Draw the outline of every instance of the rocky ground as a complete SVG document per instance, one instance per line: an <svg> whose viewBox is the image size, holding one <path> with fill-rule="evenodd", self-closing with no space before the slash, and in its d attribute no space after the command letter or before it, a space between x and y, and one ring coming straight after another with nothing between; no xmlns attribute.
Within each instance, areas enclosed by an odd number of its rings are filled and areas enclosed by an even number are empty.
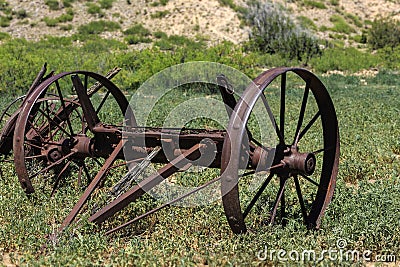
<svg viewBox="0 0 400 267"><path fill-rule="evenodd" d="M21 37L31 40L37 40L45 35L68 36L76 32L78 27L91 21L101 19L113 21L120 23L123 31L136 23L140 23L152 31L162 31L168 34L174 34L192 37L199 35L207 37L212 42L218 42L222 40L227 40L238 43L248 38L248 29L242 25L238 15L232 8L222 5L220 0L168 0L165 6L155 4L159 0L116 0L110 9L104 10L104 16L92 15L87 12L87 1L80 0L73 2L74 17L72 22L62 23L54 27L48 27L43 20L45 17L56 18L67 11L60 3L60 10L50 10L43 0L0 0L0 2L6 2L15 13L22 10L26 11L27 17L23 18L18 18L14 15L8 27L1 27L0 31L6 32L15 37ZM391 16L400 20L400 0L339 0L337 5L326 4L326 9L311 7L300 3L305 1L283 0L274 0L280 3L289 10L293 17L304 16L311 18L318 27L325 26L329 28L332 24L329 19L333 14L340 12L354 14L362 20L372 20L379 16ZM122 38L122 31L105 32L103 37L114 38ZM236 5L245 6L245 0L233 0ZM61 25L70 24L73 28L69 30L62 30ZM157 12L166 12L164 16L155 19ZM328 36L329 32L319 33L322 37ZM333 1L321 1L330 3ZM93 0L92 4L98 1ZM0 6L0 16L2 11Z"/></svg>

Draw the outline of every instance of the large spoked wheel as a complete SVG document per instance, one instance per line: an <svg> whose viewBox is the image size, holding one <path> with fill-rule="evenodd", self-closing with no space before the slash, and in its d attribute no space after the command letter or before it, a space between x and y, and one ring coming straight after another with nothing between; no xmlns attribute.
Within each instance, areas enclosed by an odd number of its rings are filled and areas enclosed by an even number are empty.
<svg viewBox="0 0 400 267"><path fill-rule="evenodd" d="M98 74L83 71L61 73L46 80L38 86L28 97L22 106L16 124L13 141L14 160L17 174L22 187L26 193L34 192L36 185L42 187L46 186L53 193L62 180L71 173L76 175L80 184L81 177L86 178L89 183L103 164L105 158L112 152L119 140L111 140L113 135L97 135L90 129L89 124L98 123L107 128L122 130L125 113L128 107L128 101L120 90L108 79ZM87 106L91 106L97 121L88 123ZM77 94L77 86L86 95L88 100L83 106ZM94 144L94 140L99 136L108 140L98 149Z"/></svg>
<svg viewBox="0 0 400 267"><path fill-rule="evenodd" d="M21 104L25 97L24 95L17 98L13 101L5 108L0 117L0 129L1 127L0 136L0 154L8 155L12 149L12 138L15 125L18 115L18 110Z"/></svg>
<svg viewBox="0 0 400 267"><path fill-rule="evenodd" d="M243 233L261 221L267 221L273 224L278 214L283 224L291 218L302 218L309 228L318 228L324 213L333 196L338 168L339 154L339 140L338 125L335 110L331 99L325 87L320 80L307 70L296 68L277 68L266 71L256 78L253 84L248 87L235 108L235 112L230 121L228 128L221 160L221 187L224 210L230 226L234 233ZM262 108L265 112L265 120L270 120L275 137L271 137L275 145L264 143L258 140L252 131L251 118L256 108ZM252 180L242 174L251 164L256 170Z"/></svg>

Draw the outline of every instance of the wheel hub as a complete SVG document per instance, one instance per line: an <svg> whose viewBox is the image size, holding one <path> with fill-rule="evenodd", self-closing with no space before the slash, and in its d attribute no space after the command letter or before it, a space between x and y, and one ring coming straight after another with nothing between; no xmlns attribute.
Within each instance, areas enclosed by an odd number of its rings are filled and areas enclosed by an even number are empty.
<svg viewBox="0 0 400 267"><path fill-rule="evenodd" d="M311 175L314 173L316 164L316 159L314 154L312 153L301 153L298 151L298 147L292 146L287 150L287 151L282 161L289 170L291 175L299 173L303 173L307 175Z"/></svg>
<svg viewBox="0 0 400 267"><path fill-rule="evenodd" d="M275 148L265 148L259 147L255 148L252 154L251 162L252 166L256 168L257 171L265 171L269 169L269 168L280 176L283 177L289 177L295 174L302 173L306 175L311 175L314 173L316 165L316 159L314 153L300 153L297 146L287 146L279 145ZM281 164L280 168L275 168L275 166ZM272 167L268 166L272 163Z"/></svg>

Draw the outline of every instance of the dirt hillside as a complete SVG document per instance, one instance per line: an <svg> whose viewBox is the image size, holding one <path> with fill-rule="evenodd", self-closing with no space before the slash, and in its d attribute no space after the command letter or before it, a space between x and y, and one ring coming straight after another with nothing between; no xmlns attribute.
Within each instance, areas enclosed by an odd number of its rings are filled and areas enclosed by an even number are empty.
<svg viewBox="0 0 400 267"><path fill-rule="evenodd" d="M121 26L121 31L103 33L103 37L114 38L122 38L122 31L137 23L141 24L153 32L162 31L170 35L175 34L193 37L197 35L205 36L212 42L227 40L238 43L248 38L248 29L242 25L237 12L231 7L223 5L220 0L169 0L165 1L151 0L118 0L114 1L111 8L102 10L102 15L88 13L88 1L73 1L72 6L74 13L72 22L60 23L52 27L47 27L44 18L56 18L68 11L63 5L63 1L59 0L59 10L52 10L45 4L46 0L0 0L0 15L5 16L5 6L12 11L12 17L8 26L2 24L0 31L8 33L15 37L21 37L30 40L39 40L43 35L69 36L76 32L78 27L91 21L100 19L118 22ZM378 16L391 16L400 20L400 0L348 0L330 1L318 1L325 3L326 8L317 8L309 5L305 5L303 1L276 0L289 10L293 17L304 16L312 19L317 26L333 27L329 18L334 14L353 14L362 20L372 20ZM239 0L233 0L234 5L246 6L245 1ZM98 4L98 0L93 0L91 4ZM362 31L359 27L356 33Z"/></svg>

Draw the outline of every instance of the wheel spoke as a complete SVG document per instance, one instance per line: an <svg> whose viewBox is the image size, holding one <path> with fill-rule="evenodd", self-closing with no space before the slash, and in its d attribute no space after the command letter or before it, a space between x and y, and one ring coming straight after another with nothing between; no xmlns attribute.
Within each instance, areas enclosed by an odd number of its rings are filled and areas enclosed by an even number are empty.
<svg viewBox="0 0 400 267"><path fill-rule="evenodd" d="M293 142L293 145L297 145L299 139L299 135L301 127L303 123L305 111L307 103L309 92L309 83L307 82L305 88L300 111L298 122L295 134L295 138Z"/></svg>
<svg viewBox="0 0 400 267"><path fill-rule="evenodd" d="M280 131L275 118L270 108L266 98L263 92L261 95L261 98L266 109L270 119L272 122L274 126L275 130L280 142L280 144L284 144L284 138L282 135L281 131Z"/></svg>
<svg viewBox="0 0 400 267"><path fill-rule="evenodd" d="M24 143L25 144L31 147L37 148L38 149L42 149L42 147L34 144L32 142L31 144L29 140L25 140Z"/></svg>
<svg viewBox="0 0 400 267"><path fill-rule="evenodd" d="M313 152L311 153L315 155L316 155L320 153L329 151L334 149L336 147L332 146L327 148L325 149L326 148L322 148Z"/></svg>
<svg viewBox="0 0 400 267"><path fill-rule="evenodd" d="M170 201L162 205L143 214L113 229L106 232L106 236L125 227L133 223L150 215L156 212L181 200L195 193L220 180L222 178L219 176L194 189L181 196Z"/></svg>
<svg viewBox="0 0 400 267"><path fill-rule="evenodd" d="M281 198L280 203L281 203L280 207L281 209L281 213L282 225L285 226L286 224L286 214L285 207L286 209L285 193L285 189L284 191L283 189ZM283 187L284 187L286 180L285 178L280 178L280 186Z"/></svg>
<svg viewBox="0 0 400 267"><path fill-rule="evenodd" d="M42 142L45 138L41 135L41 134L38 129L37 130L35 126L28 118L27 122L31 128L29 129L31 129L38 135Z"/></svg>
<svg viewBox="0 0 400 267"><path fill-rule="evenodd" d="M50 139L53 139L53 137L51 133L51 125L49 121L48 121L47 125L48 127L49 135ZM45 101L45 109L48 115L49 113L50 115L50 111L49 106L47 101Z"/></svg>
<svg viewBox="0 0 400 267"><path fill-rule="evenodd" d="M317 186L318 187L319 187L319 183L316 182L307 176L303 174L300 173L301 176L308 181L313 184Z"/></svg>
<svg viewBox="0 0 400 267"><path fill-rule="evenodd" d="M307 224L307 211L304 202L303 196L301 192L300 184L299 183L298 176L296 175L295 174L294 179L296 190L300 205L303 218L305 223Z"/></svg>
<svg viewBox="0 0 400 267"><path fill-rule="evenodd" d="M49 165L43 169L35 173L28 178L31 179L36 176L40 174L49 170L58 165L64 160L71 156L72 155L76 153L74 152L72 152L68 154L62 158L53 163Z"/></svg>
<svg viewBox="0 0 400 267"><path fill-rule="evenodd" d="M87 184L89 184L92 180L91 176L85 163L83 161L83 166L82 164L83 170L87 178Z"/></svg>
<svg viewBox="0 0 400 267"><path fill-rule="evenodd" d="M318 111L311 120L301 132L299 135L298 141L300 141L300 140L307 132L319 117L321 115L320 111Z"/></svg>
<svg viewBox="0 0 400 267"><path fill-rule="evenodd" d="M282 137L283 141L284 140L285 134L284 128L285 122L285 102L286 84L286 73L283 73L281 76L281 87L280 106L280 130Z"/></svg>
<svg viewBox="0 0 400 267"><path fill-rule="evenodd" d="M271 180L274 175L275 174L271 173L269 175L263 183L251 201L243 213L243 218L247 218L246 217L255 204L258 200L261 195Z"/></svg>
<svg viewBox="0 0 400 267"><path fill-rule="evenodd" d="M62 93L60 86L58 81L55 82L57 89L58 93L61 103L63 110L67 110L66 107L66 106ZM74 133L71 122L70 121L69 116L66 116L66 119L68 127L70 131L71 135L74 135Z"/></svg>
<svg viewBox="0 0 400 267"><path fill-rule="evenodd" d="M278 206L281 201L282 196L284 192L285 187L287 179L284 180L284 181L280 183L280 188L279 188L277 196L275 201L274 204L273 211L272 209L270 220L270 224L273 224L275 220L277 210Z"/></svg>
<svg viewBox="0 0 400 267"><path fill-rule="evenodd" d="M63 128L55 121L47 115L45 114L43 110L39 108L38 111L43 114L43 116L47 118L48 119L50 124L53 124L64 133L71 138L72 138L72 135L69 133Z"/></svg>
<svg viewBox="0 0 400 267"><path fill-rule="evenodd" d="M103 98L101 102L96 110L97 115L98 114L103 106L105 102L110 94L110 91L107 91L107 92Z"/></svg>
<svg viewBox="0 0 400 267"><path fill-rule="evenodd" d="M46 155L45 155L39 154L41 155L29 156L25 156L25 159L34 159L46 157Z"/></svg>
<svg viewBox="0 0 400 267"><path fill-rule="evenodd" d="M52 191L50 196L53 197L55 193L62 176L67 169L71 163L71 161L67 162L63 168L57 176L57 177L54 183Z"/></svg>

